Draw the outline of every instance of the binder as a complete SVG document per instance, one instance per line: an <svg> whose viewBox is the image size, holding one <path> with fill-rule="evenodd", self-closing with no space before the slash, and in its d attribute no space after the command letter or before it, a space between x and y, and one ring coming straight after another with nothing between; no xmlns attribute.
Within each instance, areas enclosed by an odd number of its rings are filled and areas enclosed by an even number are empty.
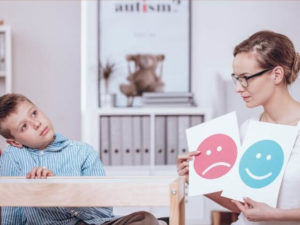
<svg viewBox="0 0 300 225"><path fill-rule="evenodd" d="M165 117L163 116L156 116L155 119L155 164L158 165L165 165L166 161L166 142L165 144L166 136L166 126Z"/></svg>
<svg viewBox="0 0 300 225"><path fill-rule="evenodd" d="M109 165L111 164L111 160L109 142L110 127L109 122L109 117L107 116L100 116L100 156L101 160L104 165Z"/></svg>
<svg viewBox="0 0 300 225"><path fill-rule="evenodd" d="M110 122L111 126L110 133L110 143L111 149L110 147L111 153L111 165L115 166L116 165L121 165L122 160L121 159L121 117L119 116L110 116Z"/></svg>
<svg viewBox="0 0 300 225"><path fill-rule="evenodd" d="M150 116L143 116L142 119L142 164L145 165L150 165Z"/></svg>
<svg viewBox="0 0 300 225"><path fill-rule="evenodd" d="M178 142L177 138L178 130L177 116L167 116L167 157L166 156L167 165L169 165L176 164L177 160L178 151L177 147L178 147L177 141Z"/></svg>
<svg viewBox="0 0 300 225"><path fill-rule="evenodd" d="M190 117L190 127L195 126L202 123L203 121L204 123L204 119L203 115L193 115L191 116Z"/></svg>
<svg viewBox="0 0 300 225"><path fill-rule="evenodd" d="M132 117L133 127L133 137L132 135L133 143L133 150L132 154L133 158L133 164L136 165L141 165L142 163L142 130L141 123L142 117L140 116L134 116Z"/></svg>
<svg viewBox="0 0 300 225"><path fill-rule="evenodd" d="M122 116L121 119L121 139L120 137L121 143L121 151L122 165L132 165L133 161L133 136L132 117L130 116Z"/></svg>
<svg viewBox="0 0 300 225"><path fill-rule="evenodd" d="M190 126L190 120L189 116L185 115L187 116L183 115L185 116L178 116L178 154L183 154L187 152L188 152L188 148L186 134L186 128L187 130Z"/></svg>

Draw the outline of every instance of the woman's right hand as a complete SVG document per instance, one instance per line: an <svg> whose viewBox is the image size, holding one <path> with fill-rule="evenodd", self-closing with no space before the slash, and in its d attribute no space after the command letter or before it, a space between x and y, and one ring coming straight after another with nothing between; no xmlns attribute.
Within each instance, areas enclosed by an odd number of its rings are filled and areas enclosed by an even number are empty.
<svg viewBox="0 0 300 225"><path fill-rule="evenodd" d="M178 156L177 163L177 172L179 176L185 176L185 182L188 183L189 181L189 161L193 160L194 156L198 155L202 152L198 151L192 151L194 152L189 152Z"/></svg>

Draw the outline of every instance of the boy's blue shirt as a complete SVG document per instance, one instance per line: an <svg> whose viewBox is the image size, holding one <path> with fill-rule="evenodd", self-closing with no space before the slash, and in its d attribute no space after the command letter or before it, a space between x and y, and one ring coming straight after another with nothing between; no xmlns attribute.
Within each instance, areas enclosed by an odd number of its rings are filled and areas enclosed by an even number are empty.
<svg viewBox="0 0 300 225"><path fill-rule="evenodd" d="M54 141L43 150L34 149L26 147L18 148L10 145L4 151L0 159L0 176L24 176L35 167L45 167L53 172L57 176L105 176L105 172L97 154L92 147L84 143L75 141L71 141L56 133ZM56 207L50 208L2 207L2 225L21 225L25 224L36 225L74 225L77 221L82 220L90 224L100 224L113 219L112 208L95 208L91 207L87 208L60 208Z"/></svg>

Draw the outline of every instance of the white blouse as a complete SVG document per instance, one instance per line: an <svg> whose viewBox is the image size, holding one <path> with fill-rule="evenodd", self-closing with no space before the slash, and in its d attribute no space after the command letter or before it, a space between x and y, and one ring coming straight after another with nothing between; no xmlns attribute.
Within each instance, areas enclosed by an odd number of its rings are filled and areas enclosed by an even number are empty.
<svg viewBox="0 0 300 225"><path fill-rule="evenodd" d="M283 209L287 209L300 208L300 136L300 120L298 124L299 129L298 134L296 141L285 170L278 197L277 208ZM231 225L296 225L300 225L300 221L296 222L290 222L292 221L284 222L269 221L263 222L252 222L248 221L246 217L241 213L238 219L239 220ZM241 130L241 136L243 140L250 120L259 120L257 119L249 119L242 125Z"/></svg>

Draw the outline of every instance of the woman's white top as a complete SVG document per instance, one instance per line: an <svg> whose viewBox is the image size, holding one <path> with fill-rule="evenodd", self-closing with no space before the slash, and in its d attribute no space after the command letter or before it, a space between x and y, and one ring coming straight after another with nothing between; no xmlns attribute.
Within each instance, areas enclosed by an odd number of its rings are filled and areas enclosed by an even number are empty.
<svg viewBox="0 0 300 225"><path fill-rule="evenodd" d="M278 197L277 208L284 209L289 209L300 208L300 136L300 130L299 128L297 138L285 170ZM296 222L290 222L292 221L284 222L269 221L267 222L254 222L248 221L246 217L241 213L237 221L231 225L296 225L300 225L300 221ZM242 139L244 139L248 125L250 120L259 120L257 119L249 119L242 125L241 130L241 135ZM300 129L300 120L298 126Z"/></svg>

